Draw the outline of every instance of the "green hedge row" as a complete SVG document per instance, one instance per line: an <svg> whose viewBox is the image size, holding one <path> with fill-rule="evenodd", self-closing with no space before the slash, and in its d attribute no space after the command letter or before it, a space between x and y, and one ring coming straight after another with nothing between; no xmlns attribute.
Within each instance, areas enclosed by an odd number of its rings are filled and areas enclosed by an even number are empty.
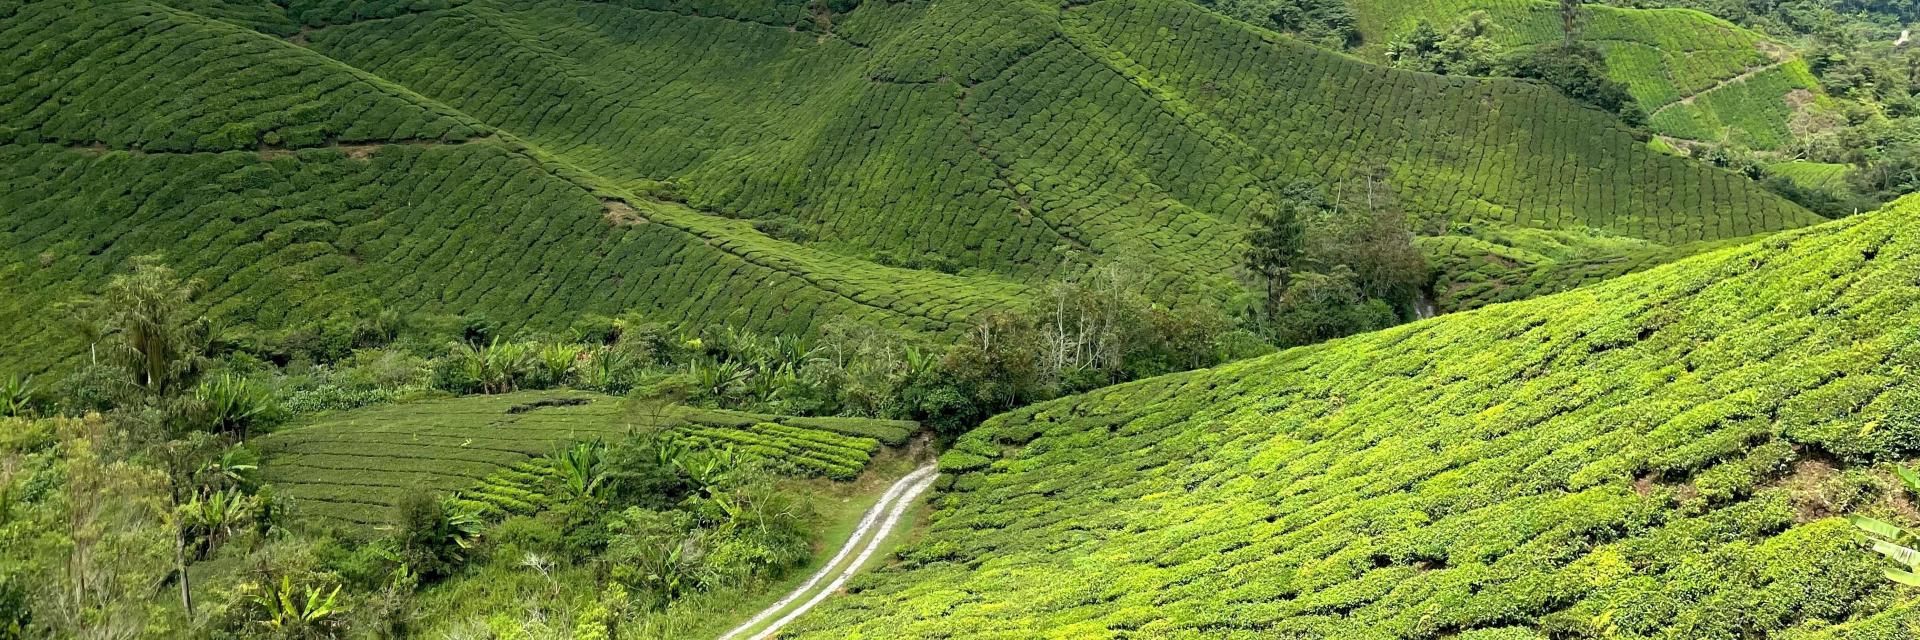
<svg viewBox="0 0 1920 640"><path fill-rule="evenodd" d="M1912 522L1881 462L1920 454L1920 226L1920 199L1907 199L1886 210L1765 239L1558 295L1481 309L1208 370L1145 380L999 415L958 442L941 460L946 476L925 536L786 632L796 638L994 637L1577 638L1896 638L1920 624L1912 595L1881 577L1882 560L1864 548L1840 514L1862 512Z"/></svg>
<svg viewBox="0 0 1920 640"><path fill-rule="evenodd" d="M263 477L293 499L302 515L349 524L381 523L390 518L399 497L408 491L435 491L453 495L490 516L531 513L549 504L542 488L555 472L543 459L561 445L590 440L616 441L633 431L660 428L705 446L728 446L804 475L843 479L858 477L881 446L876 439L844 434L840 431L902 429L911 423L833 419L839 430L796 426L810 419L681 408L660 414L632 411L618 398L568 391L551 391L453 398L371 407L330 415L256 439L264 456ZM552 406L509 414L510 410L542 399L587 398L587 404ZM358 505L357 509L338 508L340 504Z"/></svg>
<svg viewBox="0 0 1920 640"><path fill-rule="evenodd" d="M1430 235L1454 225L1490 221L1549 229L1594 228L1669 244L1740 236L1815 223L1818 218L1735 175L1650 151L1608 115L1576 106L1548 88L1527 83L1437 77L1387 70L1269 36L1173 0L1119 0L1066 7L1042 2L866 3L834 18L837 38L763 25L749 2L713 13L690 4L525 2L488 3L326 30L313 34L314 49L378 74L513 132L598 175L681 197L696 209L772 222L822 249L888 263L953 271L974 268L1022 283L1058 276L1092 257L1143 261L1155 287L1175 299L1231 290L1245 220L1274 203L1281 182L1352 176L1382 168ZM1600 32L1648 30L1699 21L1697 15L1653 11L1660 25L1594 26ZM1676 42L1735 40L1752 35L1704 23ZM1708 63L1745 67L1750 57L1709 56Z"/></svg>
<svg viewBox="0 0 1920 640"><path fill-rule="evenodd" d="M693 423L674 429L675 436L705 446L727 447L746 455L804 475L820 476L843 480L855 478L865 469L873 454L879 451L879 442L873 439L840 435L832 432L782 425L768 422L736 427Z"/></svg>
<svg viewBox="0 0 1920 640"><path fill-rule="evenodd" d="M774 333L803 333L836 316L929 331L943 330L986 308L1007 305L1022 289L1011 284L887 268L775 241L733 224L665 203L647 211L648 224L610 224L606 205L582 187L564 181L496 142L455 145L389 145L362 161L330 149L269 158L250 153L200 154L99 153L50 145L0 145L0 247L17 260L17 272L0 286L12 295L0 296L0 360L10 368L42 368L82 349L51 319L52 305L96 287L134 256L155 252L208 286L202 299L214 317L271 327L321 318L381 301L406 312L485 313L511 328L557 328L587 312L610 314L640 308L693 323L722 323Z"/></svg>
<svg viewBox="0 0 1920 640"><path fill-rule="evenodd" d="M1730 136L1748 147L1768 149L1784 145L1795 93L1804 93L1803 103L1821 100L1819 84L1805 70L1805 62L1788 57L1784 67L1766 69L1780 61L1767 52L1787 52L1787 46L1711 15L1688 9L1640 9L1588 4L1582 8L1582 37L1602 51L1613 79L1624 84L1645 112L1655 115L1649 124L1654 133L1693 140L1721 141ZM1564 37L1557 3L1545 0L1423 0L1416 2L1367 0L1353 4L1359 27L1367 43L1360 51L1369 58L1383 61L1386 44L1410 32L1421 19L1445 30L1470 12L1485 11L1500 28L1494 32L1495 41L1510 49L1557 43ZM1722 87L1724 83L1757 71L1754 77Z"/></svg>
<svg viewBox="0 0 1920 640"><path fill-rule="evenodd" d="M0 142L46 142L166 151L250 149L258 146L309 147L334 143L397 140L459 141L481 135L488 129L474 119L425 101L388 82L245 28L145 2L76 1L29 3L0 23L0 92L10 97L0 107Z"/></svg>

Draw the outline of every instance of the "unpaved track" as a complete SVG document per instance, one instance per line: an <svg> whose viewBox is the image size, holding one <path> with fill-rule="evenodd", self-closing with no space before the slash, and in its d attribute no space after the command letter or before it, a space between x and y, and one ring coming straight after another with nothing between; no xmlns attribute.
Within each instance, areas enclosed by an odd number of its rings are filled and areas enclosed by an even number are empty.
<svg viewBox="0 0 1920 640"><path fill-rule="evenodd" d="M870 559L919 495L930 488L937 476L935 463L928 463L896 481L866 513L847 541L833 557L796 589L749 620L720 636L719 640L734 640L803 598L805 602L754 635L750 640L766 640L840 588ZM857 548L860 553L850 562L844 562ZM820 583L831 575L835 577L822 588Z"/></svg>

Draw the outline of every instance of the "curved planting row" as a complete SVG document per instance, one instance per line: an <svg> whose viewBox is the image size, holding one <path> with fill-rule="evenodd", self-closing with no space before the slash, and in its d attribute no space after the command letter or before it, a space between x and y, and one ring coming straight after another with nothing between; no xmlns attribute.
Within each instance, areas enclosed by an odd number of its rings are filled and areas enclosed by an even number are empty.
<svg viewBox="0 0 1920 640"><path fill-rule="evenodd" d="M462 140L483 134L486 128L471 118L423 100L405 89L239 26L202 18L145 1L29 2L0 23L0 90L8 99L0 104L0 142L101 143L109 147L167 151L244 149L258 146L309 147L331 143L400 140Z"/></svg>
<svg viewBox="0 0 1920 640"><path fill-rule="evenodd" d="M1741 176L1650 151L1607 114L1576 105L1549 88L1522 82L1451 77L1391 71L1287 41L1268 43L1263 33L1249 28L1221 28L1223 19L1185 3L1154 0L1108 0L1071 13L1085 26L1074 38L1124 57L1110 63L1152 81L1151 89L1185 98L1168 109L1191 109L1298 176L1383 172L1429 229L1475 221L1496 221L1520 227L1555 229L1593 228L1668 244L1735 237L1817 223L1821 218L1768 192ZM1170 29L1191 36L1172 40L1159 34Z"/></svg>
<svg viewBox="0 0 1920 640"><path fill-rule="evenodd" d="M1146 380L996 416L942 456L943 485L928 530L891 565L866 576L784 633L795 638L1049 637L1322 638L1780 638L1829 640L1908 637L1920 618L1913 594L1881 576L1885 560L1865 549L1842 514L1860 513L1912 523L1913 511L1883 461L1909 459L1920 446L1920 267L1920 199L1907 199L1886 211L1783 234L1559 295L1490 307L1208 370Z"/></svg>
<svg viewBox="0 0 1920 640"><path fill-rule="evenodd" d="M484 513L523 513L537 508L545 498L535 491L538 477L551 473L537 461L566 442L623 437L630 429L647 427L647 417L626 413L618 399L566 392L543 392L437 400L369 408L344 413L266 436L257 441L266 457L262 475L279 494L294 498L299 514L343 524L387 523L402 495L423 491L443 492L474 503ZM591 402L513 413L509 409L540 399L554 397L585 398Z"/></svg>
<svg viewBox="0 0 1920 640"><path fill-rule="evenodd" d="M1786 143L1787 127L1795 111L1819 99L1820 87L1797 58L1776 58L1788 49L1760 34L1699 11L1684 9L1638 9L1589 4L1582 6L1582 38L1602 51L1613 79L1623 83L1645 112L1652 114L1650 129L1662 135L1705 141L1733 140L1754 148L1774 149ZM1391 0L1368 0L1354 3L1360 30L1368 42L1362 52L1375 60L1383 59L1386 44L1410 32L1421 19L1444 31L1468 13L1484 10L1497 26L1492 36L1503 46L1522 48L1559 42L1564 36L1557 3L1545 0L1423 0L1411 3Z"/></svg>
<svg viewBox="0 0 1920 640"><path fill-rule="evenodd" d="M548 506L547 482L555 473L544 458L566 444L594 440L614 442L633 434L659 430L701 446L725 447L800 475L844 479L858 477L881 446L881 440L856 433L882 434L901 444L918 426L903 422L784 417L682 408L666 411L631 410L618 398L578 392L558 391L453 398L374 407L337 414L257 439L264 456L263 475L276 491L293 499L300 514L339 524L371 524L389 521L401 496L420 491L444 492L489 517L531 513ZM587 400L584 404L535 403L554 399Z"/></svg>
<svg viewBox="0 0 1920 640"><path fill-rule="evenodd" d="M703 446L729 448L743 455L802 474L844 480L855 478L862 472L881 446L875 439L840 435L825 431L767 423L759 423L742 427L691 423L673 429L674 437Z"/></svg>
<svg viewBox="0 0 1920 640"><path fill-rule="evenodd" d="M206 282L204 301L216 317L268 326L329 315L380 301L406 311L445 313L483 312L512 325L539 326L569 322L581 313L646 309L693 322L721 322L776 333L799 333L836 316L937 331L986 308L1007 304L1020 289L1009 284L887 268L774 241L748 229L668 204L642 206L640 224L609 222L607 205L583 187L561 179L499 142L454 145L389 145L363 157L325 149L268 157L252 153L197 154L103 153L51 145L0 145L0 246L19 264L19 273L0 285L0 334L6 337L0 360L42 367L77 350L50 317L52 305L96 286L129 258L160 251L173 266Z"/></svg>
<svg viewBox="0 0 1920 640"><path fill-rule="evenodd" d="M1585 109L1538 85L1396 72L1286 41L1172 0L1109 0L1066 7L1040 2L865 3L833 18L836 38L690 11L692 4L513 0L328 29L312 34L315 49L446 102L623 185L674 193L698 209L760 219L820 248L889 263L950 271L976 266L1021 282L1051 277L1090 259L1150 261L1158 286L1183 296L1231 286L1243 221L1272 204L1281 182L1382 173L1433 234L1465 220L1541 228L1591 227L1668 244L1739 236L1814 223L1818 218L1737 176L1650 151L1608 115ZM1654 26L1595 21L1596 34L1628 33L1699 21L1693 13L1647 12ZM1751 36L1704 23L1676 35L1683 41ZM1745 68L1750 58L1701 49L1695 70L1714 63ZM1712 85L1686 80L1687 92Z"/></svg>

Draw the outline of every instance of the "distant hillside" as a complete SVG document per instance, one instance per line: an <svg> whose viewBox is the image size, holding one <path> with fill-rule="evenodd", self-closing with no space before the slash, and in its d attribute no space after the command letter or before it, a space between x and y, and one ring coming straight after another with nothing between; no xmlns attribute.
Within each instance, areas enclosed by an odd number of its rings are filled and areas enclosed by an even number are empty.
<svg viewBox="0 0 1920 640"><path fill-rule="evenodd" d="M1912 520L1913 510L1878 463L1920 452L1920 200L1909 198L1885 211L1777 236L1556 296L1486 308L1213 369L1142 381L1004 414L959 441L940 461L947 478L928 532L894 565L856 583L803 623L802 638L1042 637L1333 638L1910 638L1920 607L1888 581L1839 514L1859 511Z"/></svg>
<svg viewBox="0 0 1920 640"><path fill-rule="evenodd" d="M158 251L211 288L214 309L234 321L272 325L382 302L410 312L488 313L509 327L552 328L582 313L642 309L691 323L724 322L767 331L800 331L847 314L902 328L942 331L1097 261L1142 264L1169 304L1224 299L1237 289L1241 238L1251 215L1274 207L1283 183L1379 174L1408 205L1421 233L1496 240L1511 229L1543 229L1669 247L1813 224L1819 218L1733 175L1653 152L1610 118L1534 84L1398 73L1281 39L1172 0L1112 0L1068 7L1033 0L845 3L523 0L269 4L266 0L94 0L0 4L0 90L15 98L0 107L0 250L7 258L0 283L0 361L38 366L79 350L49 306L98 283L132 256Z"/></svg>
<svg viewBox="0 0 1920 640"><path fill-rule="evenodd" d="M1582 8L1583 39L1602 49L1615 79L1623 83L1649 116L1649 126L1655 133L1685 140L1738 143L1754 149L1778 149L1790 141L1790 122L1798 109L1814 108L1826 99L1804 61L1783 44L1711 15L1688 9L1635 9L1589 4ZM1469 12L1485 11L1499 27L1495 39L1512 48L1557 42L1564 36L1557 3L1546 0L1357 0L1353 4L1366 45L1362 52L1372 59L1384 59L1385 45L1411 31L1422 19L1445 31Z"/></svg>

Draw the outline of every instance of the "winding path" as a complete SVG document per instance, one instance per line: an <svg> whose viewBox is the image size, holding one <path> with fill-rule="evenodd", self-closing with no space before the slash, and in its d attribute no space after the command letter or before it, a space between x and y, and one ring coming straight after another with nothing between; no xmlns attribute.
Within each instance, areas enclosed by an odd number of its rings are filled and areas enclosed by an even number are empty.
<svg viewBox="0 0 1920 640"><path fill-rule="evenodd" d="M752 635L749 640L765 640L831 595L847 582L876 552L918 496L932 486L938 474L935 463L928 463L896 481L865 514L858 526L838 552L824 565L791 593L720 637L719 640L731 640L742 637L770 618L786 610L785 615ZM819 584L830 575L835 577L824 586ZM848 563L848 558L857 548L859 553ZM789 607L804 598L804 602L789 611Z"/></svg>

